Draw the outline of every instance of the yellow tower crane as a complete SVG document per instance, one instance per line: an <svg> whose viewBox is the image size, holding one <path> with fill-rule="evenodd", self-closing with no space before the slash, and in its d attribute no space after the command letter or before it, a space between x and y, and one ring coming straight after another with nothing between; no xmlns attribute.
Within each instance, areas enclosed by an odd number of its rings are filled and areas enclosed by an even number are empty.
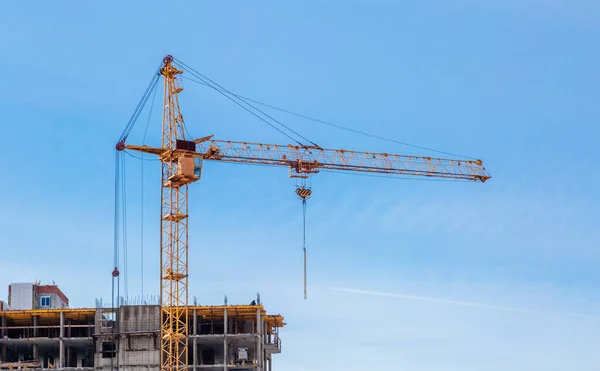
<svg viewBox="0 0 600 371"><path fill-rule="evenodd" d="M161 248L161 370L170 371L188 370L187 342L188 335L188 185L200 179L203 160L255 164L278 165L289 168L289 177L306 178L313 173L318 173L320 169L458 179L485 182L490 176L480 160L459 160L391 154L324 149L318 146L269 144L213 140L212 135L197 139L188 138L179 106L178 95L183 89L179 79L183 71L174 65L173 57L169 55L164 58L159 71L164 80L164 97L162 127L162 146L158 148L148 146L126 145L127 135L123 136L116 146L119 151L127 149L157 155L162 163L161 232L160 244ZM310 188L298 187L296 192L304 201L310 194Z"/></svg>

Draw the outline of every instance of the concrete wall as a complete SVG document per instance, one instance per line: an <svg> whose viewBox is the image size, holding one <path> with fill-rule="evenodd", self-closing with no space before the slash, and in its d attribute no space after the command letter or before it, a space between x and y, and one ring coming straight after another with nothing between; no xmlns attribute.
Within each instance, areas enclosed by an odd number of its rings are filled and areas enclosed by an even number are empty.
<svg viewBox="0 0 600 371"><path fill-rule="evenodd" d="M58 292L58 288L53 286L37 286L32 283L12 283L9 287L9 304L11 309L18 310L45 309L60 309L67 308L68 304ZM42 307L41 305L42 297L50 297L50 306ZM36 288L45 289L43 292L37 292Z"/></svg>
<svg viewBox="0 0 600 371"><path fill-rule="evenodd" d="M12 309L17 310L29 310L33 309L33 283L14 283L9 286L9 304Z"/></svg>
<svg viewBox="0 0 600 371"><path fill-rule="evenodd" d="M121 307L119 321L121 334L119 348L119 362L121 366L128 370L138 370L159 369L160 360L159 355L160 343L159 339L160 325L160 307L156 305L144 305L140 306L125 306Z"/></svg>
<svg viewBox="0 0 600 371"><path fill-rule="evenodd" d="M158 348L160 345L158 341L158 334L154 335L141 334L139 335L123 335L118 338L118 358L109 358L103 356L103 347L106 348L110 343L114 344L114 340L110 339L97 340L95 347L95 365L97 369L111 370L111 364L115 369L118 363L119 369L130 370L158 370L160 361Z"/></svg>
<svg viewBox="0 0 600 371"><path fill-rule="evenodd" d="M51 308L54 309L59 309L68 308L68 304L64 302L62 298L57 294L52 293L54 294L50 294L51 300ZM39 296L46 295L48 294L39 294Z"/></svg>
<svg viewBox="0 0 600 371"><path fill-rule="evenodd" d="M67 308L68 306L62 299L58 294L52 293L39 293L36 295L35 304L35 309L60 309ZM50 306L48 307L42 307L41 304L42 297L50 297Z"/></svg>
<svg viewBox="0 0 600 371"><path fill-rule="evenodd" d="M95 347L95 364L97 369L110 370L111 365L116 368L118 363L119 368L131 371L139 371L160 370L160 365L159 351L160 345L159 339L160 327L160 307L156 305L146 305L142 306L122 306L119 311L118 322L118 331L115 327L115 331L119 333L118 340L111 339L111 337L106 337L102 339L97 339ZM103 347L110 346L111 342L118 348L118 358L112 358L103 357L102 353ZM97 313L97 324L100 317Z"/></svg>
<svg viewBox="0 0 600 371"><path fill-rule="evenodd" d="M122 306L120 310L120 316L119 321L120 327L119 331L122 333L135 332L149 332L160 331L160 307L157 305L140 305L138 306Z"/></svg>
<svg viewBox="0 0 600 371"><path fill-rule="evenodd" d="M158 350L160 346L158 338L158 334L154 335L138 335L140 336L133 335L122 337L119 346L120 351L119 358L120 365L123 369L130 370L140 369L149 367L152 369L159 369L160 359Z"/></svg>
<svg viewBox="0 0 600 371"><path fill-rule="evenodd" d="M62 309L68 307L68 299L57 286L53 284L53 285L34 285L35 297L36 301L35 306L36 308L45 309ZM41 306L43 297L50 297L50 305L43 307Z"/></svg>

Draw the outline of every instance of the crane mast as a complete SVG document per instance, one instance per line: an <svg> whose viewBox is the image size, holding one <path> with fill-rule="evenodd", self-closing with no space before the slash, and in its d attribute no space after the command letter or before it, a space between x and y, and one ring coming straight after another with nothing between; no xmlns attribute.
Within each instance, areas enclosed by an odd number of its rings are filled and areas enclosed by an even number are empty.
<svg viewBox="0 0 600 371"><path fill-rule="evenodd" d="M179 105L178 94L183 90L178 76L184 72L173 65L173 57L169 55L164 58L160 73L164 79L164 98L162 128L162 146L158 148L149 146L125 145L126 135L115 147L120 151L128 149L157 155L162 163L160 260L161 300L161 371L187 371L188 365L188 185L200 179L201 166L204 160L269 165L277 165L288 168L290 177L305 178L321 169L331 170L459 179L485 182L490 176L480 160L459 160L380 153L325 149L317 146L267 144L213 140L212 135L198 139L186 138L186 132ZM302 187L296 192L305 202L311 191Z"/></svg>
<svg viewBox="0 0 600 371"><path fill-rule="evenodd" d="M175 152L168 151L174 155L160 156L162 165L161 208L161 257L160 261L161 269L161 366L161 370L187 370L188 318L188 184L197 179L179 176L179 164L180 156ZM172 65L172 57L168 56L164 58L164 66L159 70L164 79L164 97L162 131L162 148L175 150L178 144L185 139L185 128L179 105L178 94L183 89L178 83L177 77L183 72Z"/></svg>

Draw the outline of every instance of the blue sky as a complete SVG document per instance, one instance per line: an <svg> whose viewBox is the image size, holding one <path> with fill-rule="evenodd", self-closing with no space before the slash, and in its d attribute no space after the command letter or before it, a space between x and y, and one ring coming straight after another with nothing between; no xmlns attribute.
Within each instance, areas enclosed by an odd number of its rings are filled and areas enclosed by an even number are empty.
<svg viewBox="0 0 600 371"><path fill-rule="evenodd" d="M0 97L3 113L2 184L4 211L0 217L0 285L23 281L57 282L70 297L72 306L93 306L95 297L109 298L113 249L114 145L160 60L169 53L235 92L325 120L410 143L483 159L493 178L485 184L400 180L320 173L312 179L314 195L308 204L309 300L301 300L301 207L285 169L206 163L203 180L192 186L190 200L190 294L204 304L220 304L225 293L231 303L248 303L259 290L269 311L285 314L288 326L283 333L284 351L275 361L275 369L293 371L387 369L463 371L595 369L600 361L595 345L600 341L599 241L600 203L596 188L600 179L597 118L600 111L600 54L595 46L599 36L600 5L592 1L449 0L429 1L229 2L169 5L157 2L13 2L4 4L0 20L3 80ZM128 277L130 295L141 294L141 188L144 183L144 294L158 293L158 245L159 169L154 162L145 163L143 180L139 161L127 157L129 256ZM289 140L213 92L186 81L181 103L188 130L195 136L214 134L217 139L285 143ZM274 112L276 117L324 147L431 155L436 154L353 134ZM157 103L151 117L148 143L159 144L160 114ZM454 303L336 290L332 287L450 300ZM145 110L128 142L140 143L148 114ZM496 308L460 305L457 301L526 310L519 312Z"/></svg>

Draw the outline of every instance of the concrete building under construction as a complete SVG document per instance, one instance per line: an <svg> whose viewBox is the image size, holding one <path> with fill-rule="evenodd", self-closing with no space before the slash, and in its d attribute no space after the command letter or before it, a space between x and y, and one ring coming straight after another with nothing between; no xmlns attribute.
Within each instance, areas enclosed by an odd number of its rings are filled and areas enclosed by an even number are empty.
<svg viewBox="0 0 600 371"><path fill-rule="evenodd" d="M50 368L68 370L160 370L160 305L122 305L118 308L84 308L72 309L67 307L68 299L55 285L43 286L36 284L12 284L8 303L0 303L0 369L23 369L38 370ZM258 299L249 305L189 306L188 365L191 370L223 370L272 371L273 355L281 353L281 340L278 332L285 324L282 315L268 315ZM13 307L15 297L19 297L18 308ZM60 306L52 306L53 296ZM29 292L32 296L29 302ZM31 306L24 307L30 302Z"/></svg>

